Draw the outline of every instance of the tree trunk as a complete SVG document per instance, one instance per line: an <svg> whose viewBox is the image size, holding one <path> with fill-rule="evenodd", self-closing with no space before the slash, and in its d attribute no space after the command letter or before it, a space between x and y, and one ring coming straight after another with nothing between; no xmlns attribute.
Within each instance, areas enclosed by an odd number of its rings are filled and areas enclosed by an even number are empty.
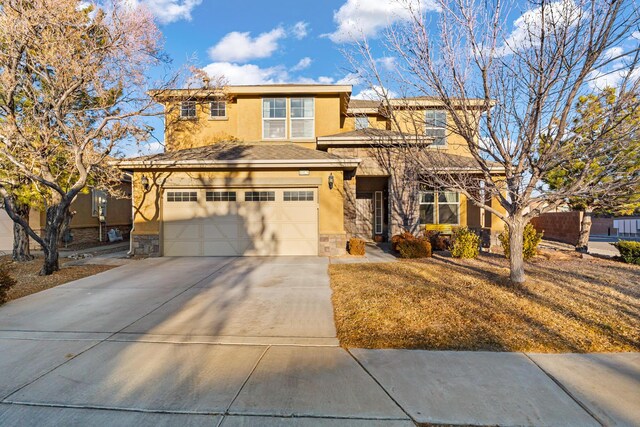
<svg viewBox="0 0 640 427"><path fill-rule="evenodd" d="M510 263L510 279L512 283L520 284L525 282L525 276L523 252L524 231L525 221L520 218L509 224L509 237L510 255L509 259Z"/></svg>
<svg viewBox="0 0 640 427"><path fill-rule="evenodd" d="M14 241L13 245L12 258L14 261L21 262L29 261L33 259L33 257L30 253L29 243L29 235L22 225L17 222L14 222L13 227L13 233ZM30 206L27 204L22 204L16 201L14 209L15 213L27 223L29 222L29 218Z"/></svg>
<svg viewBox="0 0 640 427"><path fill-rule="evenodd" d="M592 219L590 211L587 210L583 212L582 222L581 220L579 239L575 249L579 252L588 253L588 244L590 236L590 232L592 224Z"/></svg>
<svg viewBox="0 0 640 427"><path fill-rule="evenodd" d="M49 206L46 211L46 226L45 226L43 251L44 253L44 261L43 266L40 272L40 275L49 275L59 270L59 259L58 244L63 223L66 216L65 213L66 209L60 204L58 205Z"/></svg>

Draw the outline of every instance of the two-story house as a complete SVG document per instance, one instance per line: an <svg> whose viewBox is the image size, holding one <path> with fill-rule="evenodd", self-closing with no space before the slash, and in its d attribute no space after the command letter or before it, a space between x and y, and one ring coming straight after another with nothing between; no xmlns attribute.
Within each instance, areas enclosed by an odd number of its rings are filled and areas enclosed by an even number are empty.
<svg viewBox="0 0 640 427"><path fill-rule="evenodd" d="M158 91L151 94L165 106L165 153L122 160L118 166L133 172L134 229L131 233L136 254L176 256L271 255L344 255L348 238L354 236L383 242L406 228L415 232L428 228L448 231L457 224L496 232L502 228L498 221L456 192L420 186L399 159L379 148L399 143L400 131L411 133L423 149L436 149L455 164L467 164L466 173L473 173L473 162L461 138L446 131L446 115L434 100L416 98L407 117L413 129L396 129L402 124L392 123L379 102L351 99L352 86L342 85L294 85L228 86L221 92L186 90Z"/></svg>

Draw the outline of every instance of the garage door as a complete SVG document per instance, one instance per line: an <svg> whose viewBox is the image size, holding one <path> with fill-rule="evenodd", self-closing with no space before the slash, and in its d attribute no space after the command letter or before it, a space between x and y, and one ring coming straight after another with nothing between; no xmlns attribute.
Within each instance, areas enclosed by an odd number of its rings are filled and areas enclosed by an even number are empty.
<svg viewBox="0 0 640 427"><path fill-rule="evenodd" d="M4 209L0 209L0 251L6 252L12 250L13 246L13 222L9 216Z"/></svg>
<svg viewBox="0 0 640 427"><path fill-rule="evenodd" d="M318 241L318 212L317 189L313 188L280 189L274 188L260 189L173 189L164 191L163 212L163 251L165 256L231 256L235 255L254 256L279 255L317 255Z"/></svg>

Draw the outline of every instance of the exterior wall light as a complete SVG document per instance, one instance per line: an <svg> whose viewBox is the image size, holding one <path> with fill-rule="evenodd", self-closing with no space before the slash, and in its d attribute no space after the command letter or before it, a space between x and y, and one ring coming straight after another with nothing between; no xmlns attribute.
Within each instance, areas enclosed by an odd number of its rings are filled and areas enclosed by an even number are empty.
<svg viewBox="0 0 640 427"><path fill-rule="evenodd" d="M328 185L330 190L333 189L334 185L334 177L332 173L331 172L328 178Z"/></svg>
<svg viewBox="0 0 640 427"><path fill-rule="evenodd" d="M141 179L141 183L144 190L144 191L148 191L150 187L148 178L144 175L143 175Z"/></svg>

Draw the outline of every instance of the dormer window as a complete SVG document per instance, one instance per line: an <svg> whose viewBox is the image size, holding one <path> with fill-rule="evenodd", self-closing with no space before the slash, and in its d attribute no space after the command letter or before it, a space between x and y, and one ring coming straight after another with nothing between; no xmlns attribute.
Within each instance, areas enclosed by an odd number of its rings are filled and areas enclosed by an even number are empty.
<svg viewBox="0 0 640 427"><path fill-rule="evenodd" d="M223 119L227 117L226 110L226 102L223 100L216 100L210 102L210 117L216 119Z"/></svg>
<svg viewBox="0 0 640 427"><path fill-rule="evenodd" d="M360 130L369 128L369 121L368 117L364 116L359 116L361 117L355 117L355 130Z"/></svg>
<svg viewBox="0 0 640 427"><path fill-rule="evenodd" d="M314 98L291 98L290 102L291 112L291 139L306 139L313 138L315 134L314 111Z"/></svg>
<svg viewBox="0 0 640 427"><path fill-rule="evenodd" d="M182 101L180 105L180 116L181 118L190 119L196 118L196 102L194 101Z"/></svg>
<svg viewBox="0 0 640 427"><path fill-rule="evenodd" d="M442 146L446 145L446 111L442 110L426 110L425 129L425 136L433 138L432 146Z"/></svg>

